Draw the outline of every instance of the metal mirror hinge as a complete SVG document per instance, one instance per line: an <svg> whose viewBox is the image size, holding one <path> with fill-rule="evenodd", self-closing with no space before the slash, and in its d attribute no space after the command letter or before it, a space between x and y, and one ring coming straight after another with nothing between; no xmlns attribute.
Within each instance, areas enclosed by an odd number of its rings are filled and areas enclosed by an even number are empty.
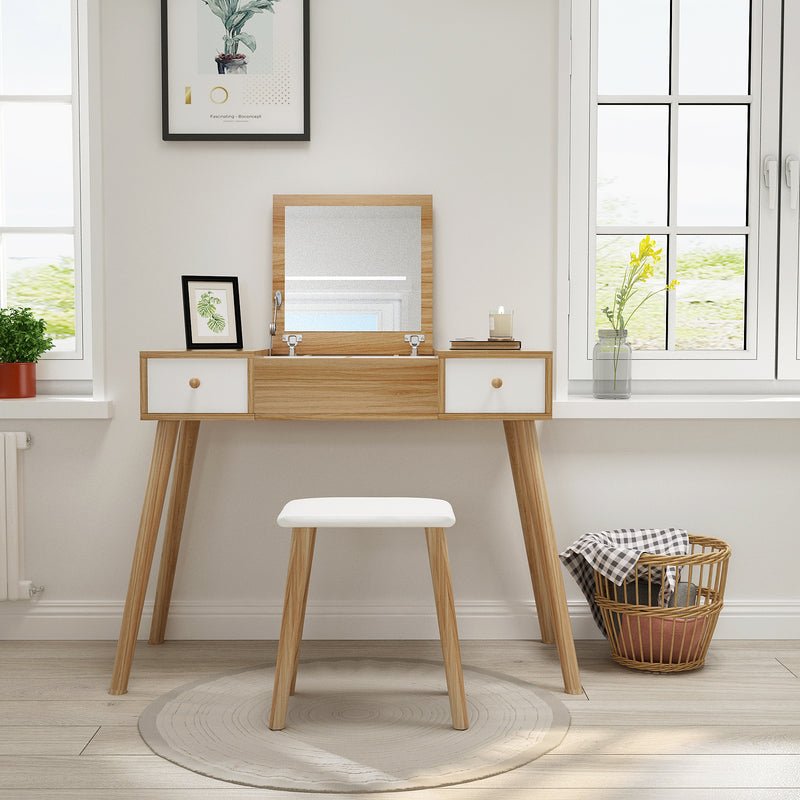
<svg viewBox="0 0 800 800"><path fill-rule="evenodd" d="M277 313L282 304L282 295L280 290L276 290L273 299L273 319L269 326L269 354L272 355L272 346L273 338L276 334L277 330Z"/></svg>
<svg viewBox="0 0 800 800"><path fill-rule="evenodd" d="M406 334L403 339L410 344L412 349L411 356L417 356L420 343L425 341L425 336L422 334Z"/></svg>
<svg viewBox="0 0 800 800"><path fill-rule="evenodd" d="M284 334L282 337L282 341L287 343L289 347L289 356L295 356L295 349L297 345L301 342L303 338L302 334Z"/></svg>

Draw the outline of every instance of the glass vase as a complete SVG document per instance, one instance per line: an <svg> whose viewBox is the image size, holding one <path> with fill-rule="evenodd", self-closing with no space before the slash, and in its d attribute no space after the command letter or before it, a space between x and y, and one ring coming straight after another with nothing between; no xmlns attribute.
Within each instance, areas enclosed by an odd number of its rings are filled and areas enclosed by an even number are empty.
<svg viewBox="0 0 800 800"><path fill-rule="evenodd" d="M606 399L628 399L631 394L631 371L632 347L627 343L627 330L607 329L609 330L598 330L598 340L594 347L593 354L593 394L595 398Z"/></svg>

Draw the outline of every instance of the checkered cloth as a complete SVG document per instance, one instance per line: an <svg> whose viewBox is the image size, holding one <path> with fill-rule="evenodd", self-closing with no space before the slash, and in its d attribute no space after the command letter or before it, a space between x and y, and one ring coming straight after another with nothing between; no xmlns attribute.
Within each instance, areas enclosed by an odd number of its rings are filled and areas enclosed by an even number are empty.
<svg viewBox="0 0 800 800"><path fill-rule="evenodd" d="M593 617L603 634L607 635L603 624L601 612L595 601L595 570L619 586L642 577L647 578L647 567L636 568L641 553L673 555L687 554L689 550L688 533L682 529L669 528L665 529L624 529L586 533L559 555L560 559L577 583L588 600ZM676 567L666 567L663 577L660 570L651 570L651 578L663 584L662 602L666 605L675 589Z"/></svg>

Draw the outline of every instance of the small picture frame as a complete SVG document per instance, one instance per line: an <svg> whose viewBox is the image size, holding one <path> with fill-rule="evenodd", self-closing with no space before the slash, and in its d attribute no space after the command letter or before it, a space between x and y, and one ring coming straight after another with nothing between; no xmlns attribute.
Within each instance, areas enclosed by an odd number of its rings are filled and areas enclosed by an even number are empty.
<svg viewBox="0 0 800 800"><path fill-rule="evenodd" d="M182 276L182 288L186 342L187 349L243 349L238 282L238 277Z"/></svg>

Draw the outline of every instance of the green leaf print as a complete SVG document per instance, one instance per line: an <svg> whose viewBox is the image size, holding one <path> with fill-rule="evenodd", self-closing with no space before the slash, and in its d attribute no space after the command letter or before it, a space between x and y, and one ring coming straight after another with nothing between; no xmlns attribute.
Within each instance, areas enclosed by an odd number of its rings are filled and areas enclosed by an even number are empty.
<svg viewBox="0 0 800 800"><path fill-rule="evenodd" d="M206 323L209 329L214 333L220 333L226 328L226 322L225 317L218 313L215 307L221 303L221 299L215 296L210 290L202 294L197 304L196 308L199 315L206 319Z"/></svg>

